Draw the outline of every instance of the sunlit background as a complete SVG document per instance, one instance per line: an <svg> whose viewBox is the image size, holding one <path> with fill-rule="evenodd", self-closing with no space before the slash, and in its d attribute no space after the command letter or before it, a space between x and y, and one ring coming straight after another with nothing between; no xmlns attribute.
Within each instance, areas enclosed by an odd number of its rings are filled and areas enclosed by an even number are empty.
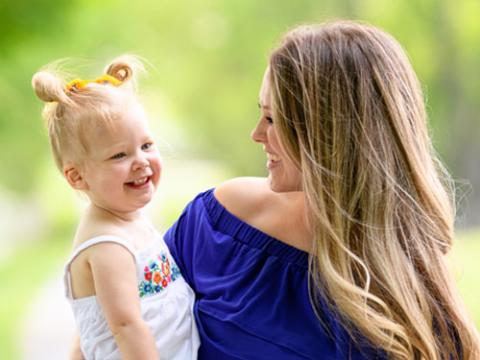
<svg viewBox="0 0 480 360"><path fill-rule="evenodd" d="M476 0L321 0L298 1L284 0L122 1L0 0L0 323L0 359L64 359L72 329L71 317L63 292L61 280L63 265L68 256L79 212L84 204L81 197L70 190L56 170L50 155L47 137L40 115L42 104L33 94L30 84L32 74L44 65L61 58L70 58L74 74L86 79L98 77L107 61L120 54L133 53L148 59L148 74L140 82L141 98L149 114L162 151L165 167L160 192L147 213L162 231L171 225L187 202L197 193L233 176L265 175L265 157L261 148L250 140L249 133L259 115L257 106L258 90L269 53L283 32L297 24L340 18L361 19L385 29L398 39L406 49L424 87L434 145L457 181L458 239L453 251L452 261L460 287L471 313L480 325L480 261L480 90L480 2Z"/></svg>

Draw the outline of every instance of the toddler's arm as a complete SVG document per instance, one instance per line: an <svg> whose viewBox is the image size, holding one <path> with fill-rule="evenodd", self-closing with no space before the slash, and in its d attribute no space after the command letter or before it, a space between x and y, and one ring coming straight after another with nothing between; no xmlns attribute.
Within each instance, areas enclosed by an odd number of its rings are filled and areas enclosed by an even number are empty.
<svg viewBox="0 0 480 360"><path fill-rule="evenodd" d="M73 340L71 345L69 357L68 359L71 360L85 360L83 356L83 354L80 347L80 339L77 333L75 336Z"/></svg>
<svg viewBox="0 0 480 360"><path fill-rule="evenodd" d="M89 255L89 264L92 272L96 294L110 328L121 353L123 359L158 359L155 341L148 327L141 317L140 304L137 285L136 268L132 254L121 245L114 243L101 243L92 247L92 251Z"/></svg>

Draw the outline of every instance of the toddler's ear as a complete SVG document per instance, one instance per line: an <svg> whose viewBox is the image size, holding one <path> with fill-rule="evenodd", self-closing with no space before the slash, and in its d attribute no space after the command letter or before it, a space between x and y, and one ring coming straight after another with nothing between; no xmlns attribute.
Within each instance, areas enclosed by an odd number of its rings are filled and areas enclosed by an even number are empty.
<svg viewBox="0 0 480 360"><path fill-rule="evenodd" d="M81 173L77 167L71 164L66 164L63 169L63 173L66 179L72 188L76 189L77 190L88 190L88 185Z"/></svg>

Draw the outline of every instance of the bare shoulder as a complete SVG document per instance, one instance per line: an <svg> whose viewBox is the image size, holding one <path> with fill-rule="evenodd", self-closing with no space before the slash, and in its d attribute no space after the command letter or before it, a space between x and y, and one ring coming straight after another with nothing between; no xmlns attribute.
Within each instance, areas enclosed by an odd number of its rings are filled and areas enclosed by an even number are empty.
<svg viewBox="0 0 480 360"><path fill-rule="evenodd" d="M125 264L130 264L132 257L125 248L118 244L112 243L101 243L88 247L77 254L70 264L70 271L72 279L72 290L75 298L79 298L96 295L95 283L92 271L94 267L102 266L104 267L115 263L118 265L122 261L122 266ZM121 228L107 221L91 216L87 213L84 213L76 232L73 244L73 249L77 249L82 243L101 235L112 235L122 237L124 236Z"/></svg>
<svg viewBox="0 0 480 360"><path fill-rule="evenodd" d="M96 237L106 235L116 236L122 238L128 235L122 227L112 222L92 215L86 212L82 218L76 232L74 240L74 248L84 242Z"/></svg>
<svg viewBox="0 0 480 360"><path fill-rule="evenodd" d="M272 193L270 189L266 178L246 177L242 177L229 180L221 184L215 189L214 194L216 198L228 211L245 220L261 212Z"/></svg>

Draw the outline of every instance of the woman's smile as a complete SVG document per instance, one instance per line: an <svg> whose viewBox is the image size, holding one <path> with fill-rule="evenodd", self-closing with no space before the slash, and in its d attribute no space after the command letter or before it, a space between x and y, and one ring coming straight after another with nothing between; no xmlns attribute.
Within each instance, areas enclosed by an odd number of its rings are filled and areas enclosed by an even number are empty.
<svg viewBox="0 0 480 360"><path fill-rule="evenodd" d="M266 152L267 158L267 167L270 171L271 170L279 165L280 165L281 160L280 157L274 154Z"/></svg>

